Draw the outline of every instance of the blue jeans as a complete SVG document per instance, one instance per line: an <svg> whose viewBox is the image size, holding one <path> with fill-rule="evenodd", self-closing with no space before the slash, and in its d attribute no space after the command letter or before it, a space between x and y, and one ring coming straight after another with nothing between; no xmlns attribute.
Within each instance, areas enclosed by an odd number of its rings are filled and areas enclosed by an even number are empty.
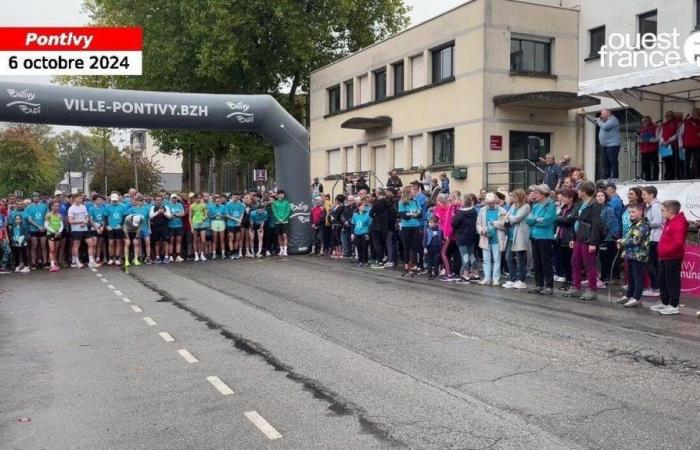
<svg viewBox="0 0 700 450"><path fill-rule="evenodd" d="M11 249L9 244L9 240L0 240L0 251L2 254L0 261L0 268L8 269L9 267L11 255Z"/></svg>
<svg viewBox="0 0 700 450"><path fill-rule="evenodd" d="M476 270L476 260L474 252L474 245L462 245L458 247L462 263L461 272L462 274L469 273Z"/></svg>
<svg viewBox="0 0 700 450"><path fill-rule="evenodd" d="M489 243L489 247L487 249L483 249L483 259L484 279L490 279L497 282L500 278L501 272L501 253L498 243Z"/></svg>
<svg viewBox="0 0 700 450"><path fill-rule="evenodd" d="M506 260L508 265L509 275L509 281L514 282L518 281L525 282L526 280L526 267L527 251L512 251L512 243L510 240L507 245L506 254Z"/></svg>
<svg viewBox="0 0 700 450"><path fill-rule="evenodd" d="M341 239L342 254L346 257L352 257L351 239L350 241L351 234L351 230L343 228L340 235Z"/></svg>
<svg viewBox="0 0 700 450"><path fill-rule="evenodd" d="M620 146L618 145L616 146L609 146L603 147L603 160L604 166L603 175L602 179L611 179L609 178L618 179L619 177L619 164L618 159L620 150Z"/></svg>

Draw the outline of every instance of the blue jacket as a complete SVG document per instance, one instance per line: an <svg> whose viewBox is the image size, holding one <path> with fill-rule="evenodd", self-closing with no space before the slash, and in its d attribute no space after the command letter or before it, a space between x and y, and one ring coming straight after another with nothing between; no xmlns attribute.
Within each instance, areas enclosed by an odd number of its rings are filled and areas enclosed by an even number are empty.
<svg viewBox="0 0 700 450"><path fill-rule="evenodd" d="M621 237L621 225L614 213L613 208L609 204L605 204L601 209L601 222L605 228L605 235L602 241L611 242L616 240Z"/></svg>
<svg viewBox="0 0 700 450"><path fill-rule="evenodd" d="M354 235L364 235L368 234L372 221L370 215L366 211L363 213L355 212L352 217L351 222L354 226Z"/></svg>
<svg viewBox="0 0 700 450"><path fill-rule="evenodd" d="M530 214L526 220L526 222L530 227L530 238L538 240L551 239L553 240L555 236L555 221L557 217L556 205L549 199L545 203L537 202L534 205Z"/></svg>
<svg viewBox="0 0 700 450"><path fill-rule="evenodd" d="M439 227L435 229L429 227L424 231L423 242L423 248L439 248L442 246L443 238L443 232Z"/></svg>
<svg viewBox="0 0 700 450"><path fill-rule="evenodd" d="M600 144L604 147L615 146L621 146L620 124L617 118L611 115L605 123L600 119L596 122L600 128L598 136Z"/></svg>

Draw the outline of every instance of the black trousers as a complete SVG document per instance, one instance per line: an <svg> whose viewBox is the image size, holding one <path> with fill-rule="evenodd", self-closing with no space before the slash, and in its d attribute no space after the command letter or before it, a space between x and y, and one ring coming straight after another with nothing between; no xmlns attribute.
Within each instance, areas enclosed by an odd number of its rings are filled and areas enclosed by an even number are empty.
<svg viewBox="0 0 700 450"><path fill-rule="evenodd" d="M674 307L678 307L681 287L681 261L679 258L674 260L661 260L658 264L658 271L660 291L660 296L661 302L665 305L669 305Z"/></svg>
<svg viewBox="0 0 700 450"><path fill-rule="evenodd" d="M405 252L404 259L404 263L410 263L415 265L418 261L418 252L422 249L421 235L421 231L420 227L405 227L401 229L401 238Z"/></svg>
<svg viewBox="0 0 700 450"><path fill-rule="evenodd" d="M386 233L379 231L372 231L371 235L374 251L375 261L381 262L387 254L385 247L386 247Z"/></svg>
<svg viewBox="0 0 700 450"><path fill-rule="evenodd" d="M658 152L647 154L641 154L641 158L642 178L646 181L654 181L658 180L659 171Z"/></svg>
<svg viewBox="0 0 700 450"><path fill-rule="evenodd" d="M572 283L572 266L571 262L572 260L573 250L567 246L559 246L558 250L560 254L560 260L562 271L562 276L566 279L567 283Z"/></svg>
<svg viewBox="0 0 700 450"><path fill-rule="evenodd" d="M628 286L626 296L629 299L641 300L642 296L644 280L644 275L645 263L635 260L627 259L626 262L628 266Z"/></svg>
<svg viewBox="0 0 700 450"><path fill-rule="evenodd" d="M617 274L613 267L613 262L617 253L617 250L615 242L604 242L599 246L600 266L601 270L600 277L601 281L609 281L615 278ZM611 271L612 273L612 279L611 276Z"/></svg>
<svg viewBox="0 0 700 450"><path fill-rule="evenodd" d="M694 179L698 178L700 172L698 167L700 156L700 148L696 147L686 147L685 150L686 151L684 165L684 174L686 179Z"/></svg>
<svg viewBox="0 0 700 450"><path fill-rule="evenodd" d="M369 235L355 235L355 244L357 249L358 257L358 263L368 263L368 259L369 257L368 253L369 245Z"/></svg>
<svg viewBox="0 0 700 450"><path fill-rule="evenodd" d="M536 286L539 287L553 288L553 275L552 252L554 241L553 239L531 239L533 258L533 264L535 271L535 276Z"/></svg>
<svg viewBox="0 0 700 450"><path fill-rule="evenodd" d="M673 154L670 156L662 159L664 166L664 180L674 180L678 179L678 164L679 160L678 155L678 149L673 148Z"/></svg>
<svg viewBox="0 0 700 450"><path fill-rule="evenodd" d="M655 290L659 289L658 264L659 264L657 246L658 248L658 242L653 241L649 243L649 261L647 267L651 285L651 289Z"/></svg>
<svg viewBox="0 0 700 450"><path fill-rule="evenodd" d="M428 247L427 250L426 267L429 275L438 276L440 271L440 265L441 251L440 247Z"/></svg>

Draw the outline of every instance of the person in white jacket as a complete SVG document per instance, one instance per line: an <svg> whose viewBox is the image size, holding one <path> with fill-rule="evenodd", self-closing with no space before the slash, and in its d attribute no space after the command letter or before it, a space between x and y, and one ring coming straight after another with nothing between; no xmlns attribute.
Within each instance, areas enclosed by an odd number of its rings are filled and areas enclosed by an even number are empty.
<svg viewBox="0 0 700 450"><path fill-rule="evenodd" d="M493 286L499 286L500 282L501 268L501 253L505 251L507 242L505 230L502 225L498 225L507 215L506 210L497 205L498 197L493 193L487 193L485 197L485 205L480 211L477 220L476 228L479 235L479 246L483 251L483 264L484 276L482 280L479 284L484 285L493 284Z"/></svg>

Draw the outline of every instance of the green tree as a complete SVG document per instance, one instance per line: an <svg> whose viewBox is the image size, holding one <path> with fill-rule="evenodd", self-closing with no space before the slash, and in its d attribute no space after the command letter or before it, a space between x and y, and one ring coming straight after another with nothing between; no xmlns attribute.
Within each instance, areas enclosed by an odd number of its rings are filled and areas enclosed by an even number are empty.
<svg viewBox="0 0 700 450"><path fill-rule="evenodd" d="M48 132L49 128L45 126L18 125L0 133L0 171L3 175L0 179L0 194L4 195L18 191L27 196L35 191L51 194L59 180L58 165L55 146Z"/></svg>
<svg viewBox="0 0 700 450"><path fill-rule="evenodd" d="M88 135L75 131L70 131L66 130L57 136L55 139L58 150L58 158L60 165L60 170L62 174L68 172L79 172L84 180L88 172L93 172L95 168L95 163L102 154L102 143L98 136ZM80 189L86 189L82 185Z"/></svg>
<svg viewBox="0 0 700 450"><path fill-rule="evenodd" d="M298 120L308 116L308 93L310 72L404 28L408 24L407 10L402 0L226 0L85 0L85 7L95 25L139 25L144 28L143 77L81 77L59 78L64 82L88 86L187 92L257 94L264 93L274 95ZM162 152L182 151L186 166L193 157L204 163L215 157L217 171L222 158L234 152L249 161L254 154L262 159L253 161L260 166L272 160L271 147L256 137L223 132L164 131L153 133Z"/></svg>
<svg viewBox="0 0 700 450"><path fill-rule="evenodd" d="M105 192L104 182L105 178L104 168L107 168L107 188L109 192L116 191L122 193L127 192L130 188L138 186L140 192L154 192L158 190L161 184L161 168L151 160L123 152L111 147L106 151L106 165L102 155L95 162L95 170L93 179L90 185L90 190L98 192Z"/></svg>

